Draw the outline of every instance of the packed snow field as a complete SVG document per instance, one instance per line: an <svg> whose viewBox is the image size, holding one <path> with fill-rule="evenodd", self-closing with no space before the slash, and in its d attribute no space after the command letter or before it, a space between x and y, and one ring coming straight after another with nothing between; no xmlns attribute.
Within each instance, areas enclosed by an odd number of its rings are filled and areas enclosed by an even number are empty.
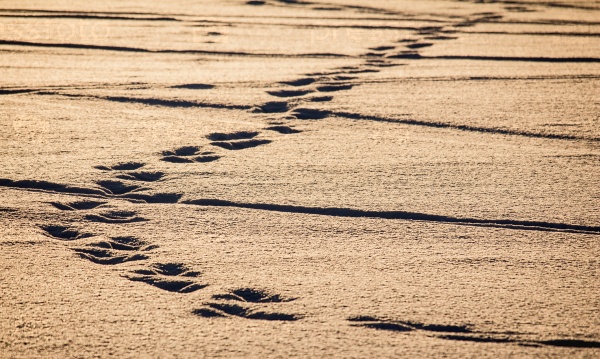
<svg viewBox="0 0 600 359"><path fill-rule="evenodd" d="M0 354L1 358L69 357L452 357L600 357L600 1L355 0L169 1L0 0Z"/></svg>

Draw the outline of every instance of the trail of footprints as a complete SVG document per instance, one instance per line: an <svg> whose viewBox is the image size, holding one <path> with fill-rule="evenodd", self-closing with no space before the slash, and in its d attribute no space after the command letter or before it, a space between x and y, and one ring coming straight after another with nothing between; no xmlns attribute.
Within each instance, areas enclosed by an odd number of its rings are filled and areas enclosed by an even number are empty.
<svg viewBox="0 0 600 359"><path fill-rule="evenodd" d="M57 225L40 225L43 234L53 239L78 244L69 248L81 258L102 266L112 266L127 263L142 263L143 267L129 271L122 276L133 282L144 283L168 292L184 294L196 292L209 285L199 280L202 273L192 270L182 263L151 263L152 252L157 246L132 236L107 237L93 233L85 232L71 226ZM193 313L202 317L237 317L251 319L289 321L301 318L299 315L270 312L227 302L236 301L256 304L292 301L277 295L272 295L260 290L246 288L235 290L227 294L213 296L213 301L204 304L205 308L194 309ZM145 164L137 162L128 162L109 166L95 166L96 169L114 174L114 177L128 181L104 180L96 182L109 197L128 195L125 199L131 200L130 194L150 189L131 182L143 182L147 183L165 180L165 173L140 171ZM148 221L134 211L118 210L112 209L108 201L92 200L80 200L67 203L59 202L48 203L61 211L82 212L81 218L86 221L110 224L124 224ZM207 136L211 145L230 150L237 150L254 147L271 141L256 139L260 132L236 132L234 133L213 133ZM200 152L200 147L185 146L174 150L164 151L162 161L177 163L210 162L221 158L208 151ZM267 130L287 134L300 132L286 126L271 126Z"/></svg>
<svg viewBox="0 0 600 359"><path fill-rule="evenodd" d="M359 84L355 82L359 75L379 72L383 68L403 65L388 60L420 57L418 50L432 46L432 41L452 40L456 38L448 35L453 32L442 27L432 27L419 30L416 34L425 38L401 39L398 44L372 47L363 56L365 60L362 66L341 67L328 72L307 74L304 78L279 83L287 88L266 91L270 95L284 100L268 102L253 109L254 113L285 114L284 120L320 120L332 115L330 111L307 106L332 101L332 93L350 90ZM80 257L103 266L141 263L141 268L130 270L122 276L133 282L143 283L168 292L182 294L192 293L209 286L200 280L202 273L192 270L182 263L151 263L152 252L159 247L132 236L108 237L61 225L42 225L41 229L44 235L54 239L79 245L70 248ZM165 172L141 170L146 164L138 162L127 162L109 166L95 166L96 169L114 174L114 180L102 180L96 182L100 190L73 187L41 181L18 181L4 180L0 185L47 190L58 193L96 195L110 199L119 198L142 203L176 203L182 194L162 193L151 195L145 194L150 183L167 180ZM420 334L447 340L498 343L509 343L532 346L557 346L587 348L599 348L600 342L565 339L541 341L521 339L510 333L488 333L476 331L467 325L446 325L384 319L370 316L354 316L346 319L350 326L406 334ZM292 321L303 319L303 315L286 313L269 310L298 298L289 298L252 288L239 288L215 296L190 312L199 317L216 319L241 318L253 320ZM63 211L87 212L82 217L85 221L119 225L148 221L133 211L113 210L108 207L108 202L99 200L81 200L68 203L50 202L53 207ZM228 133L212 133L206 136L211 147L228 151L243 150L271 143L271 139L263 138L260 131L240 131ZM184 146L161 152L161 161L178 164L207 163L219 160L222 156L211 149L205 149L201 146ZM264 130L286 135L302 132L282 122L272 122ZM405 49L398 51L398 45Z"/></svg>

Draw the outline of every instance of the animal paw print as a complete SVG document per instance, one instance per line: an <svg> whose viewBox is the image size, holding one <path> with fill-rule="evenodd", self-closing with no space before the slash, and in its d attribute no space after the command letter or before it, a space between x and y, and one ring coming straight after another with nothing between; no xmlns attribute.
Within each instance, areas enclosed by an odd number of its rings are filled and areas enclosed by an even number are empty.
<svg viewBox="0 0 600 359"><path fill-rule="evenodd" d="M208 139L212 141L211 145L223 148L229 150L241 150L255 147L273 142L271 140L263 139L256 139L255 137L259 135L259 132L239 131L241 132L225 133L213 133L207 136Z"/></svg>
<svg viewBox="0 0 600 359"><path fill-rule="evenodd" d="M51 238L64 241L72 241L86 238L94 236L94 234L81 232L79 230L69 227L58 225L46 225L40 227L44 232L43 234Z"/></svg>
<svg viewBox="0 0 600 359"><path fill-rule="evenodd" d="M127 277L130 281L146 283L166 291L180 293L190 293L204 288L208 285L198 283L190 278L195 278L200 276L201 272L192 271L184 265L180 263L168 263L164 264L158 263L153 265L147 269L143 269L132 271L136 275Z"/></svg>
<svg viewBox="0 0 600 359"><path fill-rule="evenodd" d="M145 164L144 163L136 162L127 162L123 163L119 163L115 165L111 166L95 166L94 168L104 171L129 171L136 170L140 168L145 166Z"/></svg>
<svg viewBox="0 0 600 359"><path fill-rule="evenodd" d="M164 157L160 159L166 162L177 163L210 162L218 160L220 157L215 155L211 151L200 152L200 147L196 146L185 146L173 150L163 151L163 155Z"/></svg>
<svg viewBox="0 0 600 359"><path fill-rule="evenodd" d="M265 311L256 306L250 307L232 303L214 302L208 302L204 307L193 310L194 314L205 318L224 317L239 317L247 319L278 321L296 321L303 317L299 315ZM256 304L289 302L297 298L284 298L277 294L272 294L259 290L248 288L235 289L229 293L225 294L214 295L212 299L224 301L234 301L244 303L252 303Z"/></svg>
<svg viewBox="0 0 600 359"><path fill-rule="evenodd" d="M145 260L149 258L147 255L135 252L144 251L148 251L157 248L157 246L151 245L134 237L112 237L110 239L89 244L85 247L76 248L72 249L81 257L89 260L94 263L104 265L113 265L133 261Z"/></svg>
<svg viewBox="0 0 600 359"><path fill-rule="evenodd" d="M108 202L90 201L85 200L83 201L79 201L67 203L53 202L48 202L53 206L58 209L65 211L69 211L90 210L99 207L106 204Z"/></svg>
<svg viewBox="0 0 600 359"><path fill-rule="evenodd" d="M114 224L121 224L148 221L147 219L137 216L137 213L133 211L109 211L97 215L93 214L86 215L84 218L89 221L96 222Z"/></svg>
<svg viewBox="0 0 600 359"><path fill-rule="evenodd" d="M136 172L131 172L115 176L120 179L136 181L147 182L152 182L161 181L166 173L157 171L152 172L148 171L140 171Z"/></svg>

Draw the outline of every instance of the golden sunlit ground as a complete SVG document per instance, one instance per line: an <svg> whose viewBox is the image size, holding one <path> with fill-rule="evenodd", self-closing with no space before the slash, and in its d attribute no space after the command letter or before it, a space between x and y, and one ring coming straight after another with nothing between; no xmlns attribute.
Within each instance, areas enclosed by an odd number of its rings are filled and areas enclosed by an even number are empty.
<svg viewBox="0 0 600 359"><path fill-rule="evenodd" d="M184 1L0 1L0 11L0 358L33 358L366 357L519 357L594 358L600 353L600 1L434 1L348 0Z"/></svg>

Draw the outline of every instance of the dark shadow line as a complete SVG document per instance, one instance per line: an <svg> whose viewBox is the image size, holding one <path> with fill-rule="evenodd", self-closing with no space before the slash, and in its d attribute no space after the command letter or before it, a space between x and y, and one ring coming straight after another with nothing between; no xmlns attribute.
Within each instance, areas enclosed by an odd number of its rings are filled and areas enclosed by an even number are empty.
<svg viewBox="0 0 600 359"><path fill-rule="evenodd" d="M442 128L473 132L496 134L519 136L548 139L573 140L600 141L600 138L590 137L592 138L571 135L557 134L548 134L504 129L452 124L440 122L432 122L420 120L408 119L393 119L375 116L371 116L354 113L342 112L332 112L331 115L355 120L364 120L380 122L393 123L411 125L435 128Z"/></svg>
<svg viewBox="0 0 600 359"><path fill-rule="evenodd" d="M152 98L141 98L117 96L98 96L74 94L65 94L57 92L40 91L36 94L43 95L52 95L68 97L79 97L104 100L123 103L135 103L153 106L159 106L177 108L191 108L195 107L202 108L228 109L229 110L248 110L254 107L251 106L241 105L232 105L180 100L171 100Z"/></svg>
<svg viewBox="0 0 600 359"><path fill-rule="evenodd" d="M105 20L110 20L133 21L181 21L171 17L152 17L144 18L136 17L116 16L112 16L76 14L56 14L52 15L48 14L44 15L24 15L26 14L14 15L0 14L0 18L32 18L55 19L82 19Z"/></svg>
<svg viewBox="0 0 600 359"><path fill-rule="evenodd" d="M471 34L494 35L514 35L537 36L555 36L578 37L600 37L600 33L582 32L516 32L494 31L462 31L458 33L465 34Z"/></svg>
<svg viewBox="0 0 600 359"><path fill-rule="evenodd" d="M600 22L590 21L563 20L537 20L533 21L519 20L493 20L481 19L476 21L479 23L498 24L506 24L513 25L511 24L522 25L541 25L564 26L580 25L585 26L599 26Z"/></svg>
<svg viewBox="0 0 600 359"><path fill-rule="evenodd" d="M166 14L147 12L131 12L125 11L121 12L113 11L72 11L58 10L36 9L0 9L0 12L11 13L34 13L57 14L78 14L109 15L128 15L151 16L155 17L176 16L190 16L185 14Z"/></svg>
<svg viewBox="0 0 600 359"><path fill-rule="evenodd" d="M7 95L14 94L29 93L37 91L34 89L0 89L0 95Z"/></svg>
<svg viewBox="0 0 600 359"><path fill-rule="evenodd" d="M555 8L574 9L585 10L600 11L600 8L597 7L574 4L566 4L558 2L549 2L551 1L543 2L533 2L513 0L494 0L493 2L502 4L511 5L536 6ZM473 0L470 2L477 3L485 3L485 1L477 0ZM458 0L463 1L465 0Z"/></svg>
<svg viewBox="0 0 600 359"><path fill-rule="evenodd" d="M526 62L564 63L600 63L600 58L586 57L573 57L567 58L545 57L518 57L496 56L473 56L451 55L429 56L424 56L417 54L401 54L390 56L388 58L406 59L421 60L419 59L464 60L491 61L503 61Z"/></svg>
<svg viewBox="0 0 600 359"><path fill-rule="evenodd" d="M278 212L319 215L352 218L376 218L400 220L408 220L455 224L459 225L480 226L510 229L561 232L593 234L600 235L600 227L594 226L575 225L562 223L535 221L507 220L495 220L468 218L464 218L403 211L370 211L346 208L329 208L257 203L244 203L213 199L198 199L180 202L184 204L220 207L230 207L271 211Z"/></svg>
<svg viewBox="0 0 600 359"><path fill-rule="evenodd" d="M177 203L183 194L175 193L164 193L148 194L130 193L119 195L112 195L103 190L97 189L78 187L44 181L32 180L21 180L15 181L8 179L0 178L0 187L18 188L23 190L50 193L55 193L106 199L108 198L115 199L121 199L136 203Z"/></svg>
<svg viewBox="0 0 600 359"><path fill-rule="evenodd" d="M7 40L0 40L0 45L23 46L58 48L93 50L116 51L157 54L185 54L204 55L227 56L255 57L264 58L352 58L353 56L341 54L327 53L288 54L260 53L237 52L196 50L153 50L141 48L115 46L83 44L63 43L43 43Z"/></svg>

